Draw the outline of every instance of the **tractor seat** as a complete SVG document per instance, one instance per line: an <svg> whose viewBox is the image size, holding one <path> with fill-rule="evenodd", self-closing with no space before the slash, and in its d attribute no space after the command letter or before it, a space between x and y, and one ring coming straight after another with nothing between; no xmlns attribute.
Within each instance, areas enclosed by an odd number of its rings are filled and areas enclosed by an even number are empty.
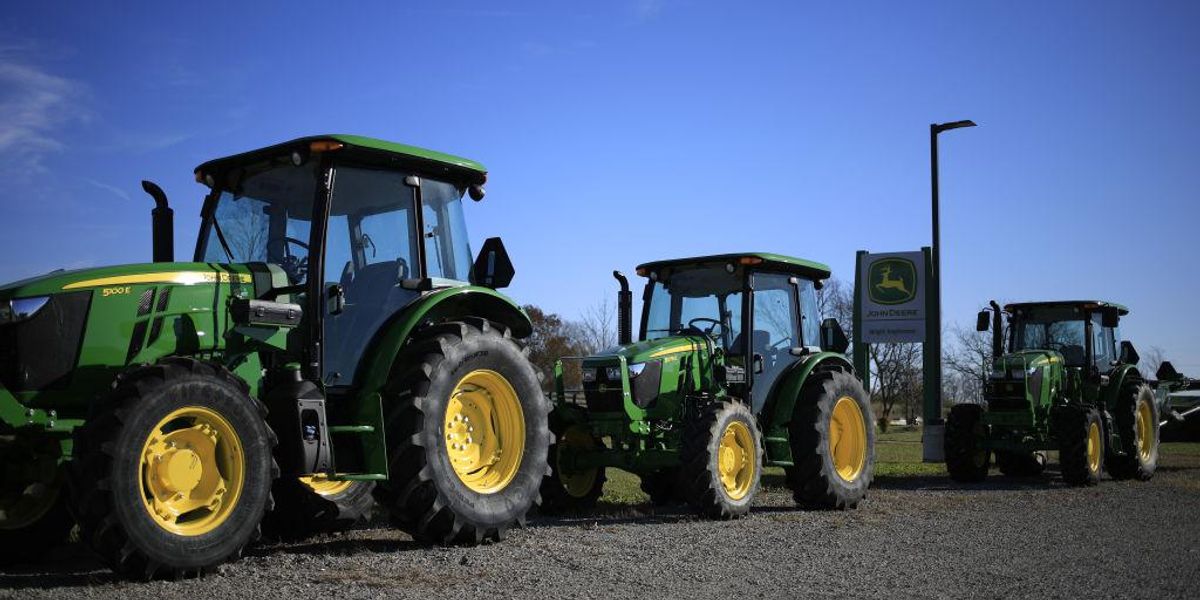
<svg viewBox="0 0 1200 600"><path fill-rule="evenodd" d="M356 272L351 273L349 279L343 273L343 284L348 305L365 304L377 305L385 303L392 289L398 285L402 279L407 278L407 264L403 261L386 261L368 265Z"/></svg>
<svg viewBox="0 0 1200 600"><path fill-rule="evenodd" d="M763 330L753 330L752 335L752 352L765 355L770 341L770 332ZM739 333L734 339L728 351L731 356L740 356L745 354L746 348L746 341L744 333Z"/></svg>

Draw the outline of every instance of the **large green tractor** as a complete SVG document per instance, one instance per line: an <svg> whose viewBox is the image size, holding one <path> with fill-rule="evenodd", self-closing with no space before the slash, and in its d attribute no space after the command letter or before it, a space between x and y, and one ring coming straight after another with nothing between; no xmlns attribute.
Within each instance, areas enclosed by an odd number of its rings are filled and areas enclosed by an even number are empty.
<svg viewBox="0 0 1200 600"><path fill-rule="evenodd" d="M640 341L632 342L631 293L624 275L614 273L622 287L618 304L618 346L592 356L558 361L556 368L556 402L550 421L557 440L551 450L552 473L541 487L548 508L585 508L600 497L607 467L617 467L638 474L654 504L686 502L700 513L717 518L740 517L748 512L766 466L783 467L797 503L814 507L853 508L864 498L873 475L874 424L869 398L843 353L849 344L836 320L820 321L816 292L831 272L825 265L775 254L747 253L651 262L638 267L637 273L645 278Z"/></svg>
<svg viewBox="0 0 1200 600"><path fill-rule="evenodd" d="M977 331L992 330L993 363L985 383L983 403L954 405L947 421L944 440L945 462L951 477L960 482L980 482L987 476L992 456L1002 473L1013 476L1030 476L1042 473L1048 450L1058 450L1063 480L1072 485L1095 485L1105 469L1114 479L1151 479L1158 461L1159 411L1153 392L1136 369L1139 358L1131 342L1121 339L1119 323L1128 310L1117 304L1095 301L1058 301L1010 304L1002 308L995 302L978 316Z"/></svg>
<svg viewBox="0 0 1200 600"><path fill-rule="evenodd" d="M531 323L517 304L494 290L509 283L514 272L499 238L488 239L475 262L470 256L462 197L482 198L487 171L475 161L358 136L329 135L305 138L205 163L196 169L196 179L208 187L193 263L173 263L171 210L158 186L143 184L159 204L153 213L155 263L51 273L0 287L0 544L6 559L25 558L61 540L76 520L82 537L117 573L137 577L196 575L236 556L268 526L285 535L352 520L378 500L395 525L423 543L470 543L499 538L523 521L547 472L549 402L519 340L531 334Z"/></svg>

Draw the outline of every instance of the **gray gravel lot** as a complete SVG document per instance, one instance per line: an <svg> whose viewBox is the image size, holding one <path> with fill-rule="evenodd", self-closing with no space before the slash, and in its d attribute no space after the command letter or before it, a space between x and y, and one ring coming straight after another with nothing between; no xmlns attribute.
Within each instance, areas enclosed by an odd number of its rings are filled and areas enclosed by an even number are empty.
<svg viewBox="0 0 1200 600"><path fill-rule="evenodd" d="M0 571L0 598L177 598L186 594L202 598L689 598L746 597L883 598L1197 598L1200 591L1200 456L1167 457L1151 483L1105 481L1097 488L1072 489L1055 482L993 478L984 487L964 488L938 476L880 480L862 509L847 513L796 510L784 490L768 489L751 517L737 522L707 522L678 511L654 512L646 507L606 507L589 516L560 519L538 518L502 543L473 548L423 548L381 524L298 543L257 547L245 559L199 581L138 583L115 582L79 548L63 547L48 564Z"/></svg>

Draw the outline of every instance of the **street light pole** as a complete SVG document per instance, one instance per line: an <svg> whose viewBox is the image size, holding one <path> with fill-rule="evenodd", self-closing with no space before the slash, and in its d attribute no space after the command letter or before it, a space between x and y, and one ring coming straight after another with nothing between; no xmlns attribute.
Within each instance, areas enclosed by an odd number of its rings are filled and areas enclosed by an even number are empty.
<svg viewBox="0 0 1200 600"><path fill-rule="evenodd" d="M927 462L940 462L944 460L942 441L944 433L944 425L942 421L942 322L940 240L939 181L938 164L938 134L953 129L977 126L970 119L945 123L930 125L932 217L932 243L931 256L933 285L929 288L934 297L931 302L932 314L927 315L926 328L926 338L923 354L924 389L923 436L923 460Z"/></svg>

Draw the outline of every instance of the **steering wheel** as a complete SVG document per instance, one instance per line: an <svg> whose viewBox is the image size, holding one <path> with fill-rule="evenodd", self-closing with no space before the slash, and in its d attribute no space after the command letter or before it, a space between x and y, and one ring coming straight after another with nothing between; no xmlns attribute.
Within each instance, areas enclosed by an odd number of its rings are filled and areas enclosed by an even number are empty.
<svg viewBox="0 0 1200 600"><path fill-rule="evenodd" d="M697 317L688 321L687 326L688 329L694 329L698 331L702 331L705 335L715 338L718 337L713 333L720 327L722 334L724 325L721 321L715 319L703 317ZM713 324L708 329L701 329L693 324L697 322L704 322Z"/></svg>
<svg viewBox="0 0 1200 600"><path fill-rule="evenodd" d="M309 245L303 241L290 237L285 237L281 239L275 239L268 243L268 249L275 244L283 244L283 257L280 263L281 268L285 271L293 285L301 282L306 279L308 266L308 255ZM298 258L291 253L287 244L294 244L304 249L306 254L301 258Z"/></svg>

